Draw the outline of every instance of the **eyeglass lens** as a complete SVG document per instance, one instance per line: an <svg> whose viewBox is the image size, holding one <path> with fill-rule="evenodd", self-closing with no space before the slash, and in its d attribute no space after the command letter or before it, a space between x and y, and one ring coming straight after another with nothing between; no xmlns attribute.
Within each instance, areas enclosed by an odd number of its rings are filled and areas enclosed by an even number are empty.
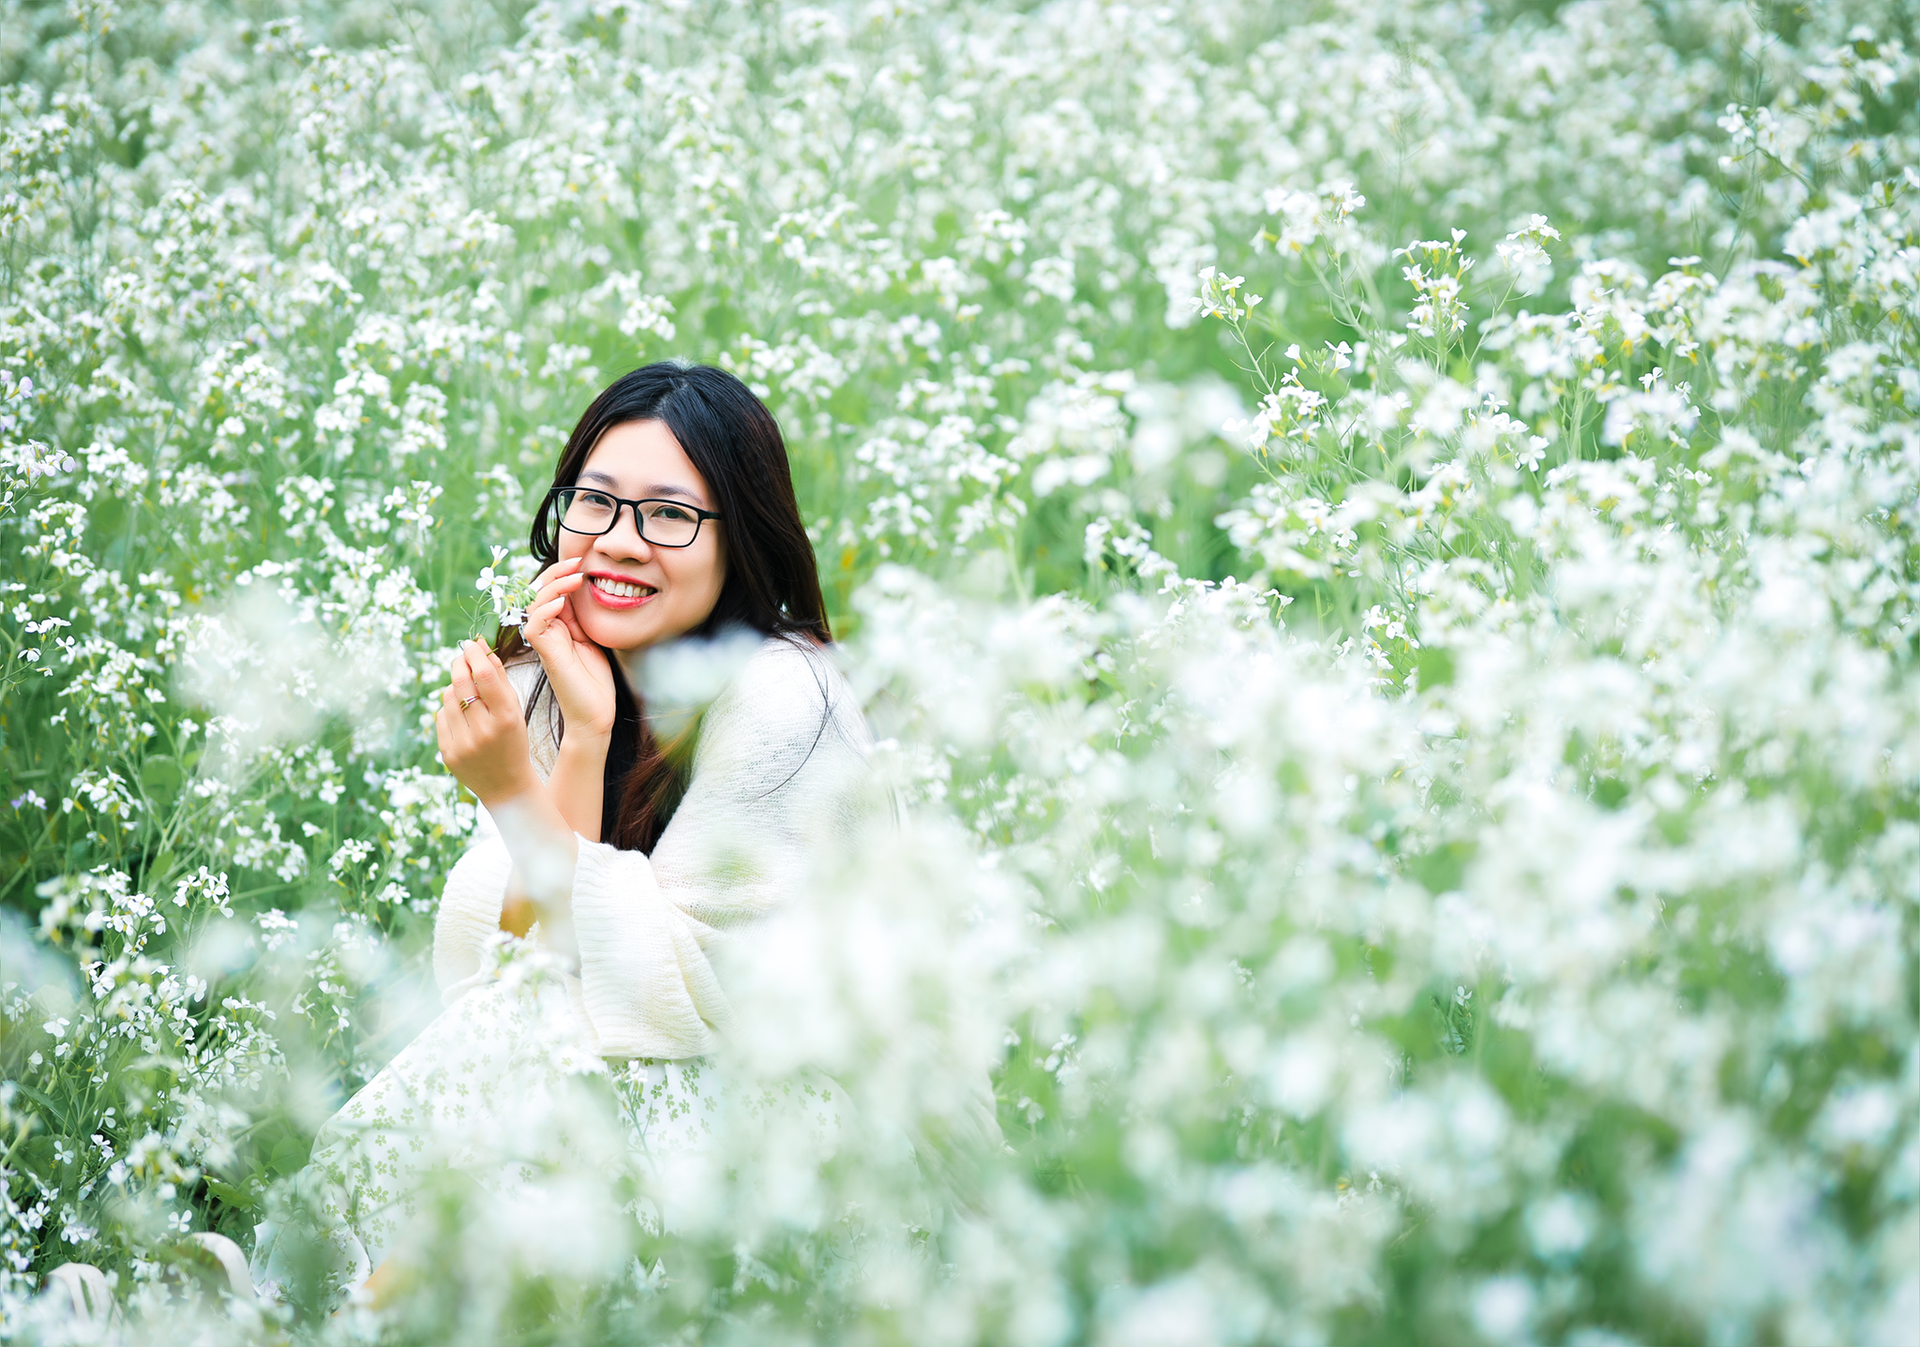
<svg viewBox="0 0 1920 1347"><path fill-rule="evenodd" d="M635 505L641 537L650 544L672 547L688 546L698 534L700 517L689 507L671 501L649 500ZM592 490L575 490L561 493L561 524L570 531L592 535L605 534L615 526L620 503L612 496Z"/></svg>

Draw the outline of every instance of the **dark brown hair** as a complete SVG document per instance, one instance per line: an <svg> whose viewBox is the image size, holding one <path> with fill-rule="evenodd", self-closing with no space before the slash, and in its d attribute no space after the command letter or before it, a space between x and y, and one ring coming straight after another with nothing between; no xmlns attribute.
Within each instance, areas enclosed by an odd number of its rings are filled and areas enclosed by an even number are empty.
<svg viewBox="0 0 1920 1347"><path fill-rule="evenodd" d="M611 427L655 419L665 425L710 488L726 559L726 579L711 614L692 634L707 637L736 626L826 644L831 640L814 554L798 511L784 439L771 413L739 379L718 368L661 361L619 377L592 402L572 432L555 468L553 487L572 487L595 445ZM697 723L664 744L655 739L642 706L612 655L617 713L605 767L600 839L623 849L651 851L678 804L687 784ZM530 538L531 554L543 568L558 560L558 525L552 495L546 496L534 518ZM555 742L565 732L543 671L527 704L528 722L544 700ZM494 649L508 661L528 650L518 628L502 628Z"/></svg>

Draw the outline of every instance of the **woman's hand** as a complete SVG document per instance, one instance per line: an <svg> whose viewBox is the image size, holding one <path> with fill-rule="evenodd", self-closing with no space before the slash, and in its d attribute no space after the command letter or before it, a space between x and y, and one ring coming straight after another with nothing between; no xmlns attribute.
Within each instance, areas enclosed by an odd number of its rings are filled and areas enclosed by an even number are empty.
<svg viewBox="0 0 1920 1347"><path fill-rule="evenodd" d="M577 845L573 832L533 767L521 703L500 659L477 640L464 643L452 664L452 685L445 691L436 724L441 755L450 772L482 801L497 824L513 865L503 903L501 927L524 936L537 916L550 947L577 960L571 929L569 902Z"/></svg>
<svg viewBox="0 0 1920 1347"><path fill-rule="evenodd" d="M522 634L540 659L563 716L567 743L601 742L611 737L615 715L614 669L602 649L583 634L572 609L572 598L587 581L579 569L582 559L572 558L553 564L536 577L539 596L529 608Z"/></svg>
<svg viewBox="0 0 1920 1347"><path fill-rule="evenodd" d="M497 806L542 788L531 762L528 738L519 697L508 679L502 662L481 641L473 640L464 643L452 662L452 684L445 690L435 721L441 757L451 774L494 812Z"/></svg>

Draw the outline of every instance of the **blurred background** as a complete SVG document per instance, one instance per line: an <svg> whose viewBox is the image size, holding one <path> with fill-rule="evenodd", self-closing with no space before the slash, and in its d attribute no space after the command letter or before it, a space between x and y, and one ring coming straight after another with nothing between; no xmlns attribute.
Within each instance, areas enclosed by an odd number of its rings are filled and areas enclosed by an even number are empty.
<svg viewBox="0 0 1920 1347"><path fill-rule="evenodd" d="M1902 3L892 4L5 4L0 10L0 1185L0 1339L1097 1343L1910 1343L1920 1310L1920 554L1919 307L1920 88ZM651 1198L564 1173L531 1213L446 1194L436 1277L383 1318L231 1297L182 1237L210 1229L240 1241L291 1200L316 1128L432 1016L432 912L474 812L435 760L429 714L454 642L493 627L475 580L496 544L516 555L571 424L617 373L672 356L734 370L779 416L843 654L906 809L899 833L822 864L783 937L810 957L743 963L741 1073L837 1079L886 1143L827 1159L745 1128L672 1193L677 1229L633 1218ZM117 1319L78 1327L38 1294L49 1269L73 1259L111 1274ZM966 1072L990 1073L1004 1148L967 1133Z"/></svg>

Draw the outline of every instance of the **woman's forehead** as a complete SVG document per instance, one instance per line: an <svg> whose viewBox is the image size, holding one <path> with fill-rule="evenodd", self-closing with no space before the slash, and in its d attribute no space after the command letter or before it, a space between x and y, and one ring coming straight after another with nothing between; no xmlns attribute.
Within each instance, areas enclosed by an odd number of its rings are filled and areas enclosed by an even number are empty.
<svg viewBox="0 0 1920 1347"><path fill-rule="evenodd" d="M595 445L578 476L577 483L602 487L628 498L664 496L704 502L709 488L668 427L659 420L623 423L608 430Z"/></svg>
<svg viewBox="0 0 1920 1347"><path fill-rule="evenodd" d="M664 497L685 499L697 503L705 495L690 484L671 481L661 481L632 484L605 472L590 468L581 471L577 485L603 487L611 492L632 498L644 499Z"/></svg>

